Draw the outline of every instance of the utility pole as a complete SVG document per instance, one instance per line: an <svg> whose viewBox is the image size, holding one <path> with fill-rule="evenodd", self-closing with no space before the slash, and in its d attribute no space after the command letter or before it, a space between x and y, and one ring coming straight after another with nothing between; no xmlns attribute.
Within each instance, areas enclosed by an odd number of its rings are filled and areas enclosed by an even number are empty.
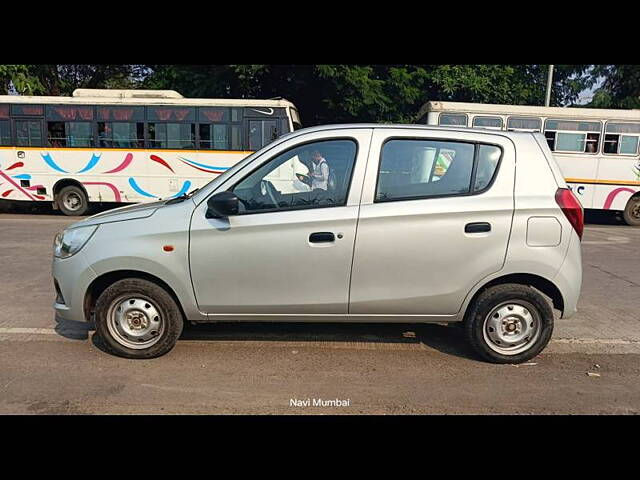
<svg viewBox="0 0 640 480"><path fill-rule="evenodd" d="M547 84L546 94L545 105L546 106L548 107L550 103L551 91L552 84L553 74L554 65L549 65Z"/></svg>

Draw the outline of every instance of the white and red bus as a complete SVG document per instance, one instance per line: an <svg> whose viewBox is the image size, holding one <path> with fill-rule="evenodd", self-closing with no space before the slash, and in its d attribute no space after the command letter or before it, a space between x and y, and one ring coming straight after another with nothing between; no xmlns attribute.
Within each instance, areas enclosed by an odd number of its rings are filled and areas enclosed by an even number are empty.
<svg viewBox="0 0 640 480"><path fill-rule="evenodd" d="M92 202L138 203L179 196L203 185L251 153L283 134L301 127L299 113L292 103L283 99L262 100L208 99L189 99L171 90L117 90L77 89L71 97L0 95L0 201L51 202L66 215L83 215Z"/></svg>
<svg viewBox="0 0 640 480"><path fill-rule="evenodd" d="M585 208L621 211L627 224L640 226L640 163L639 154L640 124L640 110L625 110L501 105L433 101L425 104L419 114L419 123L516 131L543 132L566 180Z"/></svg>

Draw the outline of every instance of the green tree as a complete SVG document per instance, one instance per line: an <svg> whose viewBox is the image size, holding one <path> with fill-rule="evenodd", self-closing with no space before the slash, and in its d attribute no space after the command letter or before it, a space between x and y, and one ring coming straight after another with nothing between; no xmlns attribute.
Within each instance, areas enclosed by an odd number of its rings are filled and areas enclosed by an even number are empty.
<svg viewBox="0 0 640 480"><path fill-rule="evenodd" d="M27 65L28 71L31 76L37 78L42 86L42 93L46 95L71 95L76 88L135 88L140 84L146 73L146 68L139 65L76 65L66 64L54 65Z"/></svg>
<svg viewBox="0 0 640 480"><path fill-rule="evenodd" d="M13 88L18 94L30 95L39 94L45 91L39 79L31 74L28 65L0 65L0 87L2 90L2 94L9 94Z"/></svg>
<svg viewBox="0 0 640 480"><path fill-rule="evenodd" d="M597 65L592 69L591 74L594 79L603 79L602 85L594 93L593 99L588 106L598 108L618 108L625 109L640 108L640 65Z"/></svg>
<svg viewBox="0 0 640 480"><path fill-rule="evenodd" d="M417 120L422 105L429 100L441 100L488 103L544 105L548 65L194 65L148 65L151 72L143 84L148 88L164 88L177 90L187 97L265 98L281 96L293 101L301 111L305 125L341 122L413 122ZM565 105L575 101L580 93L591 80L588 65L562 65L555 68L552 105Z"/></svg>

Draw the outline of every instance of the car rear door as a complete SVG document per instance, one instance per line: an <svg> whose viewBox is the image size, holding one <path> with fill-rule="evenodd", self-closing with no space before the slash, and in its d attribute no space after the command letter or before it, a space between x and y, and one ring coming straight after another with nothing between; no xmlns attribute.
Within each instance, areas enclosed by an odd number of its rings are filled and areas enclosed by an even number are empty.
<svg viewBox="0 0 640 480"><path fill-rule="evenodd" d="M505 260L514 206L515 147L511 140L501 135L441 130L380 128L374 130L362 197L354 255L349 310L351 314L398 315L396 320L403 322L402 315L455 315L472 286L488 275L501 269Z"/></svg>

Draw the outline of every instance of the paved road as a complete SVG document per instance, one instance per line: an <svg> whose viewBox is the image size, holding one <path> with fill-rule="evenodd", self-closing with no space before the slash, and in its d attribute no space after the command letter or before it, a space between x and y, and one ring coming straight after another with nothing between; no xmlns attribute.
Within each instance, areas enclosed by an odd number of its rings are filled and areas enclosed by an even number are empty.
<svg viewBox="0 0 640 480"><path fill-rule="evenodd" d="M475 360L464 344L459 330L437 325L382 325L234 324L187 327L176 348L168 356L148 361L123 360L104 353L91 324L56 321L51 306L53 295L50 273L51 245L54 233L75 219L53 214L29 215L0 214L0 413L516 413L640 413L640 269L637 261L640 231L623 225L609 217L592 215L593 224L587 226L583 243L584 280L578 315L571 320L558 320L551 345L529 365L491 365ZM348 401L348 406L312 405L320 399Z"/></svg>

